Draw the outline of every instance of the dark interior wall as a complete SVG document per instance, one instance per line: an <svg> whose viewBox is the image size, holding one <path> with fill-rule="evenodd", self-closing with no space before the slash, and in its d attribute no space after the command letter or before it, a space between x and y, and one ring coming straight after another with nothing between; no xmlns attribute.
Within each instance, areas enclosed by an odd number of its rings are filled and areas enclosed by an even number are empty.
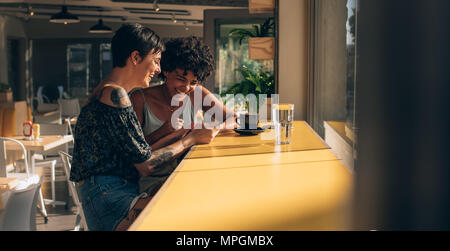
<svg viewBox="0 0 450 251"><path fill-rule="evenodd" d="M26 84L27 78L26 74L24 74L26 70L26 60L27 42L25 38L20 38L18 41L18 55L19 59L18 66L18 85L14 94L14 100L17 101L21 101L26 100L26 94L27 96L26 88Z"/></svg>
<svg viewBox="0 0 450 251"><path fill-rule="evenodd" d="M360 129L358 136L358 153L356 169L355 227L359 229L370 230L450 230L450 157L448 145L450 138L450 121L449 117L450 97L450 73L448 69L450 62L450 1L446 0L425 1L421 0L362 0L358 24L359 61L357 71L357 101L356 112L357 124Z"/></svg>
<svg viewBox="0 0 450 251"><path fill-rule="evenodd" d="M44 94L50 98L54 98L54 94L57 94L57 85L65 85L67 79L66 72L67 65L66 58L66 44L59 40L33 40L33 49L32 68L33 80L34 94L39 86L44 86Z"/></svg>
<svg viewBox="0 0 450 251"><path fill-rule="evenodd" d="M70 44L91 44L91 54L89 71L90 75L90 86L95 87L100 82L99 59L99 47L101 43L109 42L111 40L107 38L88 38L84 39L37 39L33 40L33 56L32 61L33 83L33 87L35 94L39 86L44 86L44 94L50 99L54 101L58 98L58 93L57 86L62 85L66 91L67 79L67 46Z"/></svg>
<svg viewBox="0 0 450 251"><path fill-rule="evenodd" d="M28 80L26 74L26 59L25 54L27 50L27 41L23 21L15 17L0 15L0 82L5 82L12 85L13 97L15 101L26 100L26 87ZM13 43L15 46L10 47Z"/></svg>

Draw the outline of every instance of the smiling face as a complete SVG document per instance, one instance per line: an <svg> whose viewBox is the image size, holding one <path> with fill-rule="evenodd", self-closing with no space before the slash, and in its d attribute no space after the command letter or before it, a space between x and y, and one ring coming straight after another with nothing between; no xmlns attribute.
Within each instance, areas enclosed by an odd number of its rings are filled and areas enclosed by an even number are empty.
<svg viewBox="0 0 450 251"><path fill-rule="evenodd" d="M176 68L176 70L169 72L164 72L164 74L166 78L166 83L170 96L173 96L179 93L185 94L191 91L193 86L197 85L198 83L197 77L194 75L192 71L186 71L182 69L178 68Z"/></svg>
<svg viewBox="0 0 450 251"><path fill-rule="evenodd" d="M161 59L161 52L156 52L158 53L150 53L144 58L143 59L138 56L137 61L136 59L135 75L138 76L143 79L143 80L146 85L145 87L148 87L151 80L154 76L159 74L161 71L160 61Z"/></svg>

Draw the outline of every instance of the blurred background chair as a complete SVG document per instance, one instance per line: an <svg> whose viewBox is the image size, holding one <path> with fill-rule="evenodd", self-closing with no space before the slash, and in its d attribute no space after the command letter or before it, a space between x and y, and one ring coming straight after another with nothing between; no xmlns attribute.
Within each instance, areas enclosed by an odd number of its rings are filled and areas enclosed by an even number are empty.
<svg viewBox="0 0 450 251"><path fill-rule="evenodd" d="M10 138L4 137L0 137L0 166L6 169L7 152L5 143L8 141L13 142L18 145L19 145L23 152L24 160L24 172L6 172L6 177L14 177L18 179L22 184L30 184L37 183L41 178L36 174L31 172L27 159L27 152L25 147L20 141ZM44 221L46 224L48 220L47 211L46 211L41 187L39 187L39 198L40 213L44 216Z"/></svg>
<svg viewBox="0 0 450 251"><path fill-rule="evenodd" d="M55 207L59 205L67 206L67 203L63 201L56 201L56 181L66 181L65 173L63 169L63 163L59 155L59 151L69 152L69 146L70 145L66 144L62 146L45 152L41 155L35 154L34 160L36 169L41 169L40 171L45 179L45 181L51 183L51 199L44 200L46 205L51 205ZM49 135L55 135L64 136L68 135L69 129L67 124L51 124L42 123L40 126L40 133L42 136ZM23 170L24 166L24 159L20 159L15 162L16 169Z"/></svg>
<svg viewBox="0 0 450 251"><path fill-rule="evenodd" d="M39 86L37 91L35 99L37 100L38 104L41 104L50 103L50 102L49 98L45 95L44 96L43 91L44 87L43 86Z"/></svg>
<svg viewBox="0 0 450 251"><path fill-rule="evenodd" d="M60 109L60 116L62 120L64 120L68 118L71 119L77 117L80 113L80 105L79 100L78 98L75 98L71 99L58 99L58 101Z"/></svg>
<svg viewBox="0 0 450 251"><path fill-rule="evenodd" d="M59 154L64 164L64 170L66 174L66 177L69 188L70 195L77 209L76 218L74 229L74 231L79 231L80 229L81 228L86 231L88 230L81 201L80 200L78 194L77 184L76 183L71 181L70 179L70 175L72 156L66 153L67 152L60 151Z"/></svg>
<svg viewBox="0 0 450 251"><path fill-rule="evenodd" d="M36 204L38 200L39 194L40 189L42 184L43 178L40 178L37 183L30 184L22 189L15 189L11 190L7 201L6 202L5 209L2 217L0 220L0 231L36 231Z"/></svg>
<svg viewBox="0 0 450 251"><path fill-rule="evenodd" d="M43 113L35 113L33 117L33 123L46 123L57 124L61 124L61 119L59 110L54 110L54 111Z"/></svg>
<svg viewBox="0 0 450 251"><path fill-rule="evenodd" d="M56 111L59 109L59 105L57 104L50 103L50 99L45 95L43 93L44 87L42 86L40 86L37 91L36 95L37 96L33 99L37 101L35 108L36 108L37 113L47 113L51 112Z"/></svg>
<svg viewBox="0 0 450 251"><path fill-rule="evenodd" d="M71 99L70 95L66 92L65 93L64 88L65 87L61 86L56 87L58 88L59 95L59 99Z"/></svg>
<svg viewBox="0 0 450 251"><path fill-rule="evenodd" d="M62 99L63 97L64 91L64 87L62 86L57 86L58 90L59 97L57 98Z"/></svg>

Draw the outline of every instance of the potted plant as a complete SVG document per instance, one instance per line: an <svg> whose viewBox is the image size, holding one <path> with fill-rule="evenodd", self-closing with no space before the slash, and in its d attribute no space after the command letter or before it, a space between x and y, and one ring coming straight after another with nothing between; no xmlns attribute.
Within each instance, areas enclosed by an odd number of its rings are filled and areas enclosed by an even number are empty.
<svg viewBox="0 0 450 251"><path fill-rule="evenodd" d="M10 85L6 83L2 82L0 82L0 103L11 103L12 101L12 93Z"/></svg>
<svg viewBox="0 0 450 251"><path fill-rule="evenodd" d="M236 71L240 72L243 78L241 82L232 83L230 87L225 91L220 94L224 99L224 104L228 101L226 96L230 94L236 95L241 94L245 97L249 94L255 94L257 97L257 104L258 110L264 103L259 105L259 101L258 94L267 94L267 99L265 105L267 105L267 113L268 119L270 119L271 103L271 95L275 93L275 79L273 73L268 71L263 71L261 66L257 67L253 70L248 67L245 65L235 70ZM248 109L248 102L244 102L247 109ZM234 97L233 95L228 97Z"/></svg>
<svg viewBox="0 0 450 251"><path fill-rule="evenodd" d="M273 59L274 57L275 40L274 35L275 25L274 18L268 18L263 24L259 25L253 25L253 31L241 28L232 29L229 33L229 36L238 36L240 44L241 44L243 40L248 39L249 47L249 59L255 59L253 60L264 59Z"/></svg>

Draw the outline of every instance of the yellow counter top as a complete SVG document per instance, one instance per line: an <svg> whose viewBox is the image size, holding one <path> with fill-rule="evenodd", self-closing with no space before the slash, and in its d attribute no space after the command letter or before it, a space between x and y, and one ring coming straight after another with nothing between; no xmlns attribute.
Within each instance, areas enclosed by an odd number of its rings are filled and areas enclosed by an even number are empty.
<svg viewBox="0 0 450 251"><path fill-rule="evenodd" d="M263 166L229 169L211 170L196 172L182 172L175 175L169 186L165 187L152 201L142 213L130 230L198 230L202 231L213 230L246 230L250 231L267 230L334 230L345 229L345 213L335 215L337 210L344 208L351 190L351 177L346 169L338 160L319 162Z"/></svg>
<svg viewBox="0 0 450 251"><path fill-rule="evenodd" d="M259 136L241 137L226 134L221 141L219 136L212 144L194 148L188 156L194 156L201 148L218 147L212 156L205 155L201 157L184 159L140 215L129 230L171 230L175 231L238 230L254 231L291 230L348 230L351 213L349 208L353 183L353 177L322 141L305 122L298 122L294 125L296 130L293 136L296 140L293 144L278 152L273 146L271 152L262 145L255 147L259 154L245 153L241 152L233 156L227 154L226 150L237 146L232 143L231 137L235 137L237 141L258 144ZM300 150L301 143L306 150ZM303 143L296 142L304 138Z"/></svg>
<svg viewBox="0 0 450 251"><path fill-rule="evenodd" d="M327 150L314 150L310 151L286 152L279 152L262 154L250 155L227 156L221 157L192 159L184 160L175 171L176 172L198 171L203 170L210 170L226 168L238 168L271 165L289 164L309 162L314 162L328 160L337 160L331 151Z"/></svg>
<svg viewBox="0 0 450 251"><path fill-rule="evenodd" d="M211 144L195 146L193 151L185 157L189 159L227 156L248 155L266 153L280 152L299 151L312 150L329 149L325 142L316 134L306 122L302 121L295 121L293 125L291 145L275 145L274 140L274 134L273 130L266 130L266 132L253 136L241 136L234 132L222 135L218 135Z"/></svg>

